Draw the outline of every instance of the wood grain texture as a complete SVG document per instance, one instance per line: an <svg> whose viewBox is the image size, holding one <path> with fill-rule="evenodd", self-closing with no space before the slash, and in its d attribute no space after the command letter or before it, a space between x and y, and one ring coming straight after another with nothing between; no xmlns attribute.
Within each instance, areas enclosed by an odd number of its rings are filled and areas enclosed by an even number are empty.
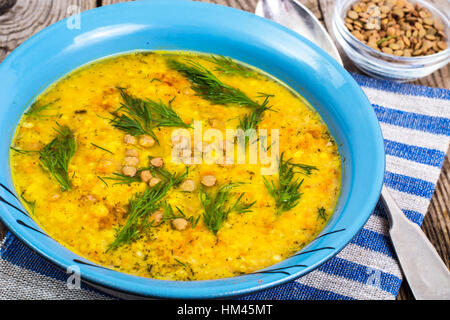
<svg viewBox="0 0 450 320"><path fill-rule="evenodd" d="M4 59L11 51L30 36L47 26L69 15L68 8L72 5L78 5L82 11L95 7L97 3L104 5L129 1L127 0L71 0L67 1L53 0L0 0L0 62ZM449 217L450 205L450 148L449 150L427 214L421 227L449 268L450 266L450 221ZM334 0L298 0L308 7L325 26L329 28L334 4ZM450 64L425 78L416 81L413 83L433 87L438 87L450 89ZM256 6L257 0L196 0L229 6L248 11L253 12ZM414 299L406 281L404 281L397 299ZM346 69L351 71L358 72L355 66L341 51ZM6 229L0 222L0 240L4 237ZM442 4L443 0L430 0Z"/></svg>

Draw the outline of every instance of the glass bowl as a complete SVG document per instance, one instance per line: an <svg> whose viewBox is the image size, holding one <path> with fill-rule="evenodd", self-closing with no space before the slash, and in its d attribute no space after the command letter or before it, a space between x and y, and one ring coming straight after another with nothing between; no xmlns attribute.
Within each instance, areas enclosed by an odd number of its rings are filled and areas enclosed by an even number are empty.
<svg viewBox="0 0 450 320"><path fill-rule="evenodd" d="M357 39L346 27L344 19L348 10L354 2L359 2L359 0L336 0L332 22L332 29L338 42L348 56L360 70L369 75L379 78L393 80L402 82L415 80L426 76L440 68L444 67L450 60L450 45L449 41L450 29L449 19L445 15L441 13L440 9L423 0L408 0L414 4L418 4L428 9L433 16L441 22L445 29L446 37L447 49L429 56L405 57L397 56L378 51L370 47Z"/></svg>
<svg viewBox="0 0 450 320"><path fill-rule="evenodd" d="M385 171L385 154L382 134L374 111L359 85L340 65L323 51L296 33L273 22L233 8L195 1L152 0L124 2L81 12L82 29L72 30L67 28L67 20L63 20L34 35L11 53L0 65L0 218L10 230L29 247L63 270L78 270L81 279L109 293L124 297L149 297L189 299L222 298L246 294L265 289L296 279L317 268L347 245L366 223L379 199ZM338 146L342 161L342 175L340 196L334 213L318 237L294 255L269 267L250 274L213 280L195 281L178 281L160 280L135 276L100 266L71 251L50 237L27 212L15 191L11 173L10 146L18 122L35 96L64 75L90 62L121 53L141 50L184 51L209 53L227 56L256 67L281 80L312 104L328 127Z"/></svg>

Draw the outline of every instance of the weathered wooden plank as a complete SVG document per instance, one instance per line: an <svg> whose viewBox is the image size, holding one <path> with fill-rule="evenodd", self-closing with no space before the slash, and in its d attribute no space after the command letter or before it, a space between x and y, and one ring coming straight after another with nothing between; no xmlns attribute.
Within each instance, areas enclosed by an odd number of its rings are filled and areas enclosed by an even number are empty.
<svg viewBox="0 0 450 320"><path fill-rule="evenodd" d="M124 2L128 2L130 0L102 0L101 4L104 5L108 5L116 3Z"/></svg>
<svg viewBox="0 0 450 320"><path fill-rule="evenodd" d="M8 231L5 225L1 222L0 223L0 243L6 235L7 231Z"/></svg>
<svg viewBox="0 0 450 320"><path fill-rule="evenodd" d="M8 5L0 15L0 62L14 49L32 35L44 28L60 20L73 14L78 10L82 11L96 7L96 0L71 0L67 1L37 0L32 1L24 0L8 0Z"/></svg>
<svg viewBox="0 0 450 320"><path fill-rule="evenodd" d="M443 169L430 204L429 209L422 225L422 229L433 244L448 267L450 267L450 263L449 259L450 253L449 227L450 221L448 214L450 210L450 180L449 176L450 168L450 163L449 159L450 153L450 149L444 162ZM438 87L450 89L450 64L428 76L412 83L433 87ZM320 6L324 15L324 20L327 27L330 28L334 4L334 0L319 0ZM415 299L406 281L403 281L397 300ZM345 55L344 63L348 71L358 71ZM440 0L431 0L437 3ZM339 48L342 57L343 51Z"/></svg>
<svg viewBox="0 0 450 320"><path fill-rule="evenodd" d="M449 217L450 197L450 148L449 148L445 162L431 202L426 216L423 223L423 228L428 237L433 244L448 267L450 268L450 221Z"/></svg>

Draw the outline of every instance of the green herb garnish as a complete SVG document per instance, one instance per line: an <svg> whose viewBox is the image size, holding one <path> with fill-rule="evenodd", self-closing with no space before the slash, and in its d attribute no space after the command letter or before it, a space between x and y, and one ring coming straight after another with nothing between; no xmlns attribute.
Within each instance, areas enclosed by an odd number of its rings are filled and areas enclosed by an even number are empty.
<svg viewBox="0 0 450 320"><path fill-rule="evenodd" d="M145 190L144 192L135 194L129 201L128 207L129 216L124 226L117 230L116 238L106 251L108 251L116 249L121 246L132 242L138 239L144 229L149 227L154 226L154 221L148 221L148 217L154 212L160 208L161 204L159 202L167 193L172 186L168 184L164 184L160 182L155 187Z"/></svg>
<svg viewBox="0 0 450 320"><path fill-rule="evenodd" d="M107 187L109 187L108 183L101 177L99 176L97 176L98 179L103 182L106 186Z"/></svg>
<svg viewBox="0 0 450 320"><path fill-rule="evenodd" d="M167 181L171 181L174 187L179 185L187 176L189 171L189 167L186 167L186 171L183 173L178 175L175 173L171 173L163 168L156 168L152 166L144 167L138 169L135 176L131 177L120 173L113 173L111 177L103 177L103 179L108 180L115 181L113 185L129 184L134 183L141 182L139 175L142 171L149 170L153 176L157 176ZM151 160L151 157L148 158Z"/></svg>
<svg viewBox="0 0 450 320"><path fill-rule="evenodd" d="M215 70L224 74L231 75L236 75L246 77L250 77L255 76L256 73L249 68L245 67L242 65L237 63L230 58L219 55L220 56L211 56L210 58L206 58L206 60L215 64L216 66Z"/></svg>
<svg viewBox="0 0 450 320"><path fill-rule="evenodd" d="M280 214L293 208L297 205L302 193L300 192L300 188L304 180L305 179L295 179L295 174L300 173L306 175L310 175L313 170L317 170L317 167L301 164L296 164L291 162L291 159L287 160L284 160L284 151L279 158L279 170L278 184L276 185L273 180L270 183L264 176L264 181L266 188L271 196L275 199L277 210L277 214Z"/></svg>
<svg viewBox="0 0 450 320"><path fill-rule="evenodd" d="M173 259L179 264L185 268L187 267L186 264L175 258Z"/></svg>
<svg viewBox="0 0 450 320"><path fill-rule="evenodd" d="M152 128L152 115L145 101L134 97L125 92L123 88L118 87L123 101L120 108L119 108L113 113L114 118L110 120L111 124L116 128L129 134L134 136L145 135L151 136L155 141L159 142ZM125 112L120 115L116 112L123 111Z"/></svg>
<svg viewBox="0 0 450 320"><path fill-rule="evenodd" d="M171 181L174 187L177 187L187 176L189 172L189 167L186 167L185 172L181 174L171 173L165 169L161 167L160 168L156 168L150 165L150 166L146 168L140 169L137 171L139 172L143 170L149 170L152 174L153 176L157 176L167 181ZM149 160L151 160L151 157L149 157Z"/></svg>
<svg viewBox="0 0 450 320"><path fill-rule="evenodd" d="M149 130L145 129L142 125L139 120L130 117L124 114L120 115L115 115L113 119L110 119L110 123L116 128L129 134L133 136L146 135L150 135L156 141L154 133Z"/></svg>
<svg viewBox="0 0 450 320"><path fill-rule="evenodd" d="M242 213L251 212L250 208L257 202L255 201L248 204L242 203L241 201L245 193L240 194L234 204L230 205L231 197L231 189L232 189L241 183L228 183L228 184L221 186L217 191L215 195L209 195L201 189L200 192L200 200L204 208L203 221L206 227L216 235L219 230L227 219L229 214L233 212L238 213Z"/></svg>
<svg viewBox="0 0 450 320"><path fill-rule="evenodd" d="M122 107L118 109L125 109L127 113L142 121L144 127L147 128L151 126L152 120L152 116L150 111L145 101L141 99L134 97L126 92L124 88L117 87L120 92L121 96L123 100Z"/></svg>
<svg viewBox="0 0 450 320"><path fill-rule="evenodd" d="M392 36L388 36L383 38L376 42L377 45L380 45L386 41L388 41L388 40L397 38L397 35L390 35Z"/></svg>
<svg viewBox="0 0 450 320"><path fill-rule="evenodd" d="M246 115L240 120L239 127L245 131L249 129L256 129L257 125L261 122L264 112L272 108L268 106L268 100L272 95L261 93L260 96L265 98L261 104L248 97L245 93L238 89L225 84L220 80L210 71L198 63L188 59L185 64L175 60L171 59L167 62L170 68L179 72L185 76L191 82L191 86L197 95L215 104L230 105L237 105L243 107L248 107L252 109L250 113ZM224 59L216 58L216 61L230 61L235 64L232 60L222 57Z"/></svg>
<svg viewBox="0 0 450 320"><path fill-rule="evenodd" d="M60 126L57 122L58 128L54 130L57 132L57 136L39 152L41 165L50 172L50 173L61 186L62 191L67 191L71 189L69 176L68 175L68 169L69 163L75 152L76 147L76 143L74 135L71 129L66 126Z"/></svg>
<svg viewBox="0 0 450 320"><path fill-rule="evenodd" d="M192 125L184 123L178 115L173 109L171 105L172 99L167 105L161 101L157 102L149 99L144 100L133 96L129 94L122 88L118 87L123 101L122 106L113 113L114 117L111 121L113 126L134 136L142 135L146 134L151 136L155 141L159 142L153 130L156 127L175 127L190 128ZM124 111L125 114L118 115L117 111Z"/></svg>

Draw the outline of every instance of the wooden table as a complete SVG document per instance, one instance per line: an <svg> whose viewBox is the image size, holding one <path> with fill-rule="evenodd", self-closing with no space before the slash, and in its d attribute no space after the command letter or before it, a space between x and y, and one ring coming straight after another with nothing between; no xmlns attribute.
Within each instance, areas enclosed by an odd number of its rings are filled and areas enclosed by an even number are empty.
<svg viewBox="0 0 450 320"><path fill-rule="evenodd" d="M0 62L4 59L8 54L29 37L47 26L75 13L79 10L82 11L104 5L126 1L128 0L69 0L65 1L57 0L0 0ZM427 214L424 220L422 228L436 248L448 267L450 266L450 225L448 216L450 205L450 167L449 152L447 152L446 159ZM304 4L328 27L330 23L331 14L334 0L299 0ZM450 65L447 66L427 77L413 83L433 87L438 87L450 89ZM203 1L221 4L248 11L254 12L257 0L205 0ZM414 299L407 283L404 281L397 299ZM344 57L345 67L349 70L358 72L350 61ZM0 240L5 236L7 230L0 221ZM442 0L431 0L437 2Z"/></svg>

